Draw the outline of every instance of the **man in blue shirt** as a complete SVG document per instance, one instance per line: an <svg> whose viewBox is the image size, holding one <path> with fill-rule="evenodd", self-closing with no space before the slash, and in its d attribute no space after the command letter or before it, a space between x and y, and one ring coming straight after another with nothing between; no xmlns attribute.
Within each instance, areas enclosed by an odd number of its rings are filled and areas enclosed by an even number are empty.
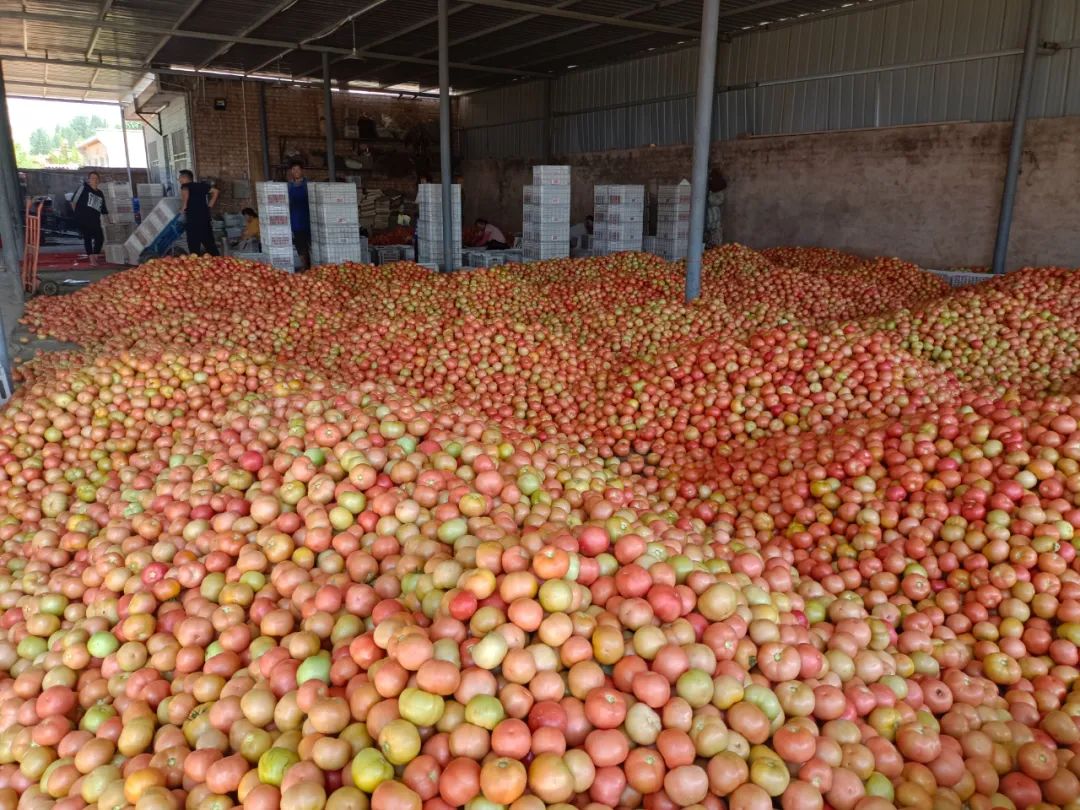
<svg viewBox="0 0 1080 810"><path fill-rule="evenodd" d="M288 188L290 212L290 220L294 245L301 259L302 267L307 270L310 266L310 256L311 232L307 182L305 177L302 162L294 160L290 163L288 175Z"/></svg>

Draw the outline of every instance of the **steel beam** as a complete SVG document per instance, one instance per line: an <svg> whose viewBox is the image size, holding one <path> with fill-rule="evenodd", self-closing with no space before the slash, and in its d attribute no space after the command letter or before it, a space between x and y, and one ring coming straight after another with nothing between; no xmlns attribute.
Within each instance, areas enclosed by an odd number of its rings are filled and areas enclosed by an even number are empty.
<svg viewBox="0 0 1080 810"><path fill-rule="evenodd" d="M169 37L248 45L344 55L409 63L437 66L439 60L405 56L396 54L319 45L250 37L237 37L230 35L170 28L159 25L108 20L101 23L102 29L137 34L158 34ZM0 19L22 20L78 27L83 24L94 24L94 18L43 13L0 10ZM453 62L450 67L464 70L539 78L548 75L540 72L478 65L466 62ZM47 65L54 60L44 60Z"/></svg>
<svg viewBox="0 0 1080 810"><path fill-rule="evenodd" d="M259 83L259 110L261 133L262 154L263 164L263 181L272 181L267 107L266 92L266 83Z"/></svg>
<svg viewBox="0 0 1080 810"><path fill-rule="evenodd" d="M519 40L507 47L492 51L486 51L483 58L490 58L526 49L537 45L575 35L600 27L601 23L591 23L578 26L541 37L527 40ZM638 7L613 15L611 19L626 19L634 15L672 6L684 2L684 0L660 0L656 5L645 8ZM691 39L696 39L699 34L695 31L684 31L680 30L678 35ZM624 40L617 40L617 42L628 41L647 34L643 33L629 36ZM590 50L596 46L591 45L584 50Z"/></svg>
<svg viewBox="0 0 1080 810"><path fill-rule="evenodd" d="M438 0L439 103L440 161L441 200L443 229L443 269L447 272L453 271L455 265L453 252L454 238L454 220L452 202L452 182L451 139L450 135L451 125L449 42L448 0Z"/></svg>
<svg viewBox="0 0 1080 810"><path fill-rule="evenodd" d="M95 25L85 54L85 58L90 59L96 46L101 30L99 25ZM111 9L114 0L104 0L100 11L98 15L98 22L103 21Z"/></svg>
<svg viewBox="0 0 1080 810"><path fill-rule="evenodd" d="M330 76L330 55L324 52L322 56L324 103L324 120L327 156L326 157L329 183L337 182L336 175L335 137L334 126L332 82Z"/></svg>
<svg viewBox="0 0 1080 810"><path fill-rule="evenodd" d="M686 265L685 294L688 303L700 295L704 229L707 200L708 170L714 88L716 68L717 34L719 15L719 0L704 0L703 5L699 52L691 182L691 200L688 254Z"/></svg>
<svg viewBox="0 0 1080 810"><path fill-rule="evenodd" d="M567 19L604 25L631 28L651 32L690 36L696 36L696 31L677 27L631 20L620 16L605 16L580 12L553 6L545 6L511 0L470 0L473 4L509 10Z"/></svg>
<svg viewBox="0 0 1080 810"><path fill-rule="evenodd" d="M149 65L161 50L176 33L176 32L183 24L198 8L201 4L203 0L193 0L172 26L171 31L165 32L157 42L150 52L143 60L143 65Z"/></svg>
<svg viewBox="0 0 1080 810"><path fill-rule="evenodd" d="M239 32L238 37L245 37L256 31L278 14L287 10L300 0L283 0L257 17L253 23L247 26ZM203 69L222 56L234 46L235 42L226 42L200 64L198 68Z"/></svg>
<svg viewBox="0 0 1080 810"><path fill-rule="evenodd" d="M131 88L115 87L93 87L89 91L85 85L76 85L63 83L36 81L16 79L7 80L8 87L20 87L28 89L49 89L77 91L81 97L86 96L90 92L128 92ZM92 99L90 101L94 103L99 103Z"/></svg>
<svg viewBox="0 0 1080 810"><path fill-rule="evenodd" d="M993 256L993 274L1003 274L1006 270L1008 247L1014 211L1019 174L1022 160L1025 130L1029 107L1034 73L1035 61L1039 45L1039 31L1044 4L1042 0L1031 0L1028 18L1028 24L1014 114L1012 132L1001 207Z"/></svg>
<svg viewBox="0 0 1080 810"><path fill-rule="evenodd" d="M478 38L510 28L541 16L537 14L526 14L470 33L450 41L449 45L452 48ZM369 44L382 44L387 41L391 41L406 32L395 32L395 33ZM581 0L561 0L552 7L561 9ZM459 6L449 12L451 16L455 13L468 8L473 4L467 3ZM437 52L437 48L420 52L418 56L428 56ZM424 19L421 23L426 24L437 21L437 16ZM637 10L641 12L654 10L657 6L652 6ZM383 67L384 70L393 67L398 63L391 63Z"/></svg>
<svg viewBox="0 0 1080 810"><path fill-rule="evenodd" d="M132 175L131 164L126 123L124 116L122 107L118 107L118 111L120 116L121 129L125 158L125 166L129 185L129 189L133 195L136 190Z"/></svg>
<svg viewBox="0 0 1080 810"><path fill-rule="evenodd" d="M353 21L359 17L385 4L389 0L372 0L359 10L352 12L327 28L322 29L316 34L301 41L300 45L311 43L319 39L332 34L343 26ZM298 49L299 46L286 48L254 68L253 71L258 71Z"/></svg>
<svg viewBox="0 0 1080 810"><path fill-rule="evenodd" d="M379 46L421 29L433 23L438 23L438 14L421 19L403 28L395 28L392 33L364 44L367 49ZM319 68L313 68L295 75L299 77L305 77L318 72ZM449 17L469 7L467 5L461 5L448 12ZM339 56L332 60L330 64L337 64L350 58L346 56ZM393 66L397 63L390 63L384 68ZM421 55L426 55L432 53L430 50ZM437 54L437 47L433 52Z"/></svg>

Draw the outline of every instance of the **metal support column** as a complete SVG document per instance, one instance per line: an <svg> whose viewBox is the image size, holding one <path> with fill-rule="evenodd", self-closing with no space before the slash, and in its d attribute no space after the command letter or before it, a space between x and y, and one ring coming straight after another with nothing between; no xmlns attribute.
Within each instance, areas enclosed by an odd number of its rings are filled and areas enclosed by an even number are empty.
<svg viewBox="0 0 1080 810"><path fill-rule="evenodd" d="M19 226L22 220L22 202L21 191L13 192L12 188L19 189L18 176L15 162L7 113L5 87L0 72L0 164L0 240L2 244L2 253L3 271L0 275L0 295L10 296L21 302L22 288L20 260L23 236ZM10 391L12 371L8 346L8 332L3 316L3 305L0 303L0 402L5 401Z"/></svg>
<svg viewBox="0 0 1080 810"><path fill-rule="evenodd" d="M448 0L438 0L438 53L440 149L440 177L441 185L443 232L443 270L448 272L454 269L455 263L453 259L454 231L454 222L452 200L451 137L451 115L449 65Z"/></svg>
<svg viewBox="0 0 1080 810"><path fill-rule="evenodd" d="M993 257L993 274L1005 273L1008 248L1024 142L1024 137L1033 80L1035 61L1039 45L1039 32L1044 0L1031 0L1026 38L1013 121L1011 140L1001 207Z"/></svg>
<svg viewBox="0 0 1080 810"><path fill-rule="evenodd" d="M553 91L554 79L546 79L544 87L544 104L543 111L544 115L543 124L543 155L545 163L551 163L553 159Z"/></svg>
<svg viewBox="0 0 1080 810"><path fill-rule="evenodd" d="M5 205L9 206L12 223L16 237L12 242L17 256L21 258L23 245L23 222L25 201L19 179L7 105L7 99L2 66L0 64L0 180L6 187L7 192Z"/></svg>
<svg viewBox="0 0 1080 810"><path fill-rule="evenodd" d="M123 107L118 107L121 126L123 144L125 156L125 166L129 185L129 189L133 195L136 190L133 180L129 150L126 122L124 118Z"/></svg>
<svg viewBox="0 0 1080 810"><path fill-rule="evenodd" d="M264 181L270 181L273 179L271 175L271 165L266 94L266 83L259 82L259 109L261 133L263 171L263 177Z"/></svg>
<svg viewBox="0 0 1080 810"><path fill-rule="evenodd" d="M691 198L688 255L686 264L685 297L688 302L700 296L701 278L701 268L708 187L708 169L716 64L717 34L719 15L719 0L704 0L699 48L699 54L692 161Z"/></svg>
<svg viewBox="0 0 1080 810"><path fill-rule="evenodd" d="M329 182L336 182L335 136L334 131L334 122L332 98L332 88L330 74L330 54L325 52L322 55L324 99L325 134L327 155L326 159L329 178Z"/></svg>

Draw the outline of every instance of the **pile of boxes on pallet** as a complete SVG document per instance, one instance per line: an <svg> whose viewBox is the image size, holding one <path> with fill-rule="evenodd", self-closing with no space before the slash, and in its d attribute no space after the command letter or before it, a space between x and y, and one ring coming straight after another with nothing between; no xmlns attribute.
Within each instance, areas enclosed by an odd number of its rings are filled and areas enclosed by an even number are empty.
<svg viewBox="0 0 1080 810"><path fill-rule="evenodd" d="M594 254L598 255L641 250L644 225L644 185L601 185L594 188L594 229L592 243Z"/></svg>
<svg viewBox="0 0 1080 810"><path fill-rule="evenodd" d="M523 188L523 220L522 253L525 261L532 261L567 257L569 253L570 207L570 165L542 165L533 167L533 184Z"/></svg>
<svg viewBox="0 0 1080 810"><path fill-rule="evenodd" d="M167 197L161 200L152 211L142 215L142 221L129 237L124 244L126 262L133 265L139 264L143 253L149 248L153 248L154 255L163 255L184 232L180 219L181 202L179 198Z"/></svg>
<svg viewBox="0 0 1080 810"><path fill-rule="evenodd" d="M260 239L262 254L258 258L270 265L291 272L295 265L287 183L281 182L258 182L256 186L256 198L260 227Z"/></svg>
<svg viewBox="0 0 1080 810"><path fill-rule="evenodd" d="M657 225L655 242L651 252L660 257L672 261L686 258L688 250L691 187L688 181L684 180L676 185L660 185L657 194Z"/></svg>
<svg viewBox="0 0 1080 810"><path fill-rule="evenodd" d="M163 184L157 183L141 183L136 186L137 197L139 202L140 219L149 215L164 197L165 193Z"/></svg>
<svg viewBox="0 0 1080 810"><path fill-rule="evenodd" d="M401 195L394 193L389 194L381 190L375 189L370 189L363 193L360 199L360 222L370 232L387 229L392 226L392 211L398 210L401 206Z"/></svg>
<svg viewBox="0 0 1080 810"><path fill-rule="evenodd" d="M348 261L369 263L367 239L360 236L356 185L351 183L328 183L309 183L308 187L311 230L311 260L314 265L342 263Z"/></svg>
<svg viewBox="0 0 1080 810"><path fill-rule="evenodd" d="M102 218L104 236L103 251L106 261L113 264L124 264L129 262L124 244L135 230L134 204L130 184L121 182L102 183L100 188L104 196L107 214Z"/></svg>
<svg viewBox="0 0 1080 810"><path fill-rule="evenodd" d="M458 269L462 267L461 187L458 183L451 186L451 207L453 239L453 249L452 263L444 261L442 188L440 184L421 184L418 191L419 215L417 225L418 263L425 265L437 264L445 268Z"/></svg>

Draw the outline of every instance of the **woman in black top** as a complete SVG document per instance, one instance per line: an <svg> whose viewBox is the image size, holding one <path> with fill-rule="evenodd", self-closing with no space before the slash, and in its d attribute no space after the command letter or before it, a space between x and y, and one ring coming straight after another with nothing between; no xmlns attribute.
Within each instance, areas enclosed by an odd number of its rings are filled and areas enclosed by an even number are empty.
<svg viewBox="0 0 1080 810"><path fill-rule="evenodd" d="M99 190L100 178L98 172L90 172L71 201L77 223L84 240L84 246L88 257L101 253L104 237L101 221L101 216L108 213L103 192Z"/></svg>

